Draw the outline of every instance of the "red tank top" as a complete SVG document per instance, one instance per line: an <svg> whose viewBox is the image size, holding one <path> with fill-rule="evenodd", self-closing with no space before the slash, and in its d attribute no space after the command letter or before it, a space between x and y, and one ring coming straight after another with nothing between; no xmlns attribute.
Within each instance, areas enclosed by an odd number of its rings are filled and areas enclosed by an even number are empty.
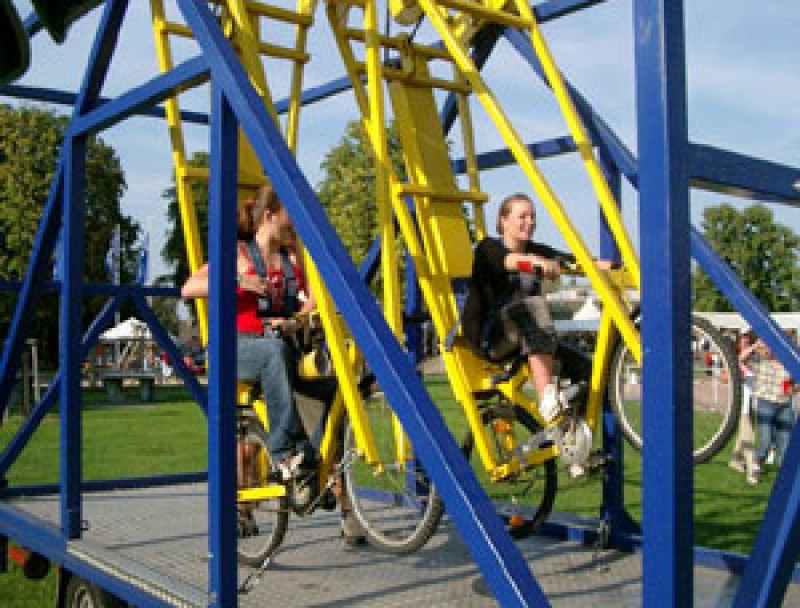
<svg viewBox="0 0 800 608"><path fill-rule="evenodd" d="M237 303L236 327L238 333L263 334L263 318L259 318L256 314L258 307L258 294L236 287ZM267 275L272 288L270 300L271 304L270 310L273 316L279 316L283 311L286 282L282 268L267 268ZM305 278L297 263L296 254L290 250L289 257L297 283L297 291L298 297L301 302L307 299ZM239 250L248 260L248 267L244 274L254 276L258 275L243 243L239 243Z"/></svg>

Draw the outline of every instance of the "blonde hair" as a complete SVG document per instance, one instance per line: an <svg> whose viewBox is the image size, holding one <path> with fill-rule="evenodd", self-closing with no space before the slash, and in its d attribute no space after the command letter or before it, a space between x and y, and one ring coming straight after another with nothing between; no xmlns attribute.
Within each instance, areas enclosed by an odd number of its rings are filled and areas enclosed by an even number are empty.
<svg viewBox="0 0 800 608"><path fill-rule="evenodd" d="M533 208L534 206L532 199L527 195L523 193L514 193L503 199L499 207L496 228L499 235L503 235L503 229L502 225L504 220L509 216L513 203L517 201L528 202Z"/></svg>

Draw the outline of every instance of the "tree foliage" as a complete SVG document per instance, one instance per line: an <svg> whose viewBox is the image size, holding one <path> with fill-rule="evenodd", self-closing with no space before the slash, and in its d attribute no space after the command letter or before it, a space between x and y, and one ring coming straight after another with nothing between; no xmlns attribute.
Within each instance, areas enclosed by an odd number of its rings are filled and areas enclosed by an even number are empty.
<svg viewBox="0 0 800 608"><path fill-rule="evenodd" d="M29 107L16 108L3 105L0 109L0 280L23 280L44 206L48 197L68 119L49 111ZM105 283L109 281L104 263L115 225L121 226L122 282L130 282L135 275L138 251L135 245L140 231L140 225L120 211L120 201L126 187L124 174L117 153L99 138L91 137L87 142L85 245L85 277L86 282ZM41 341L45 357L56 354L58 318L57 298L41 297L37 307L35 321L36 335ZM4 298L0 303L0 322L6 330L16 304L16 298ZM105 300L87 297L83 313L85 326L94 318Z"/></svg>
<svg viewBox="0 0 800 608"><path fill-rule="evenodd" d="M363 261L379 231L378 216L375 186L375 161L367 136L360 122L353 121L348 124L341 140L327 155L321 166L325 177L318 187L319 197L334 227L357 266ZM399 140L396 130L393 126L388 132L389 153L394 171L401 181L406 177Z"/></svg>
<svg viewBox="0 0 800 608"><path fill-rule="evenodd" d="M707 208L704 212L701 226L705 237L718 255L726 261L742 282L770 312L782 312L797 311L800 304L800 268L797 263L800 252L800 237L788 227L775 222L771 210L762 205L754 205L740 211L727 204ZM733 311L730 304L701 270L696 268L693 279L693 297L695 311Z"/></svg>

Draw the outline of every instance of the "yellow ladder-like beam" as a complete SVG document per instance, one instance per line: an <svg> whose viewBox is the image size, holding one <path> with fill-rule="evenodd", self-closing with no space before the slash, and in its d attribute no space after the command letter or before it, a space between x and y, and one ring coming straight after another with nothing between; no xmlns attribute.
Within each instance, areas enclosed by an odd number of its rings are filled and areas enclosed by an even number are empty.
<svg viewBox="0 0 800 608"><path fill-rule="evenodd" d="M641 346L638 332L629 317L629 312L612 284L596 267L586 245L572 224L565 210L539 169L529 151L508 119L499 103L481 77L464 44L450 25L451 17L440 5L432 0L419 0L419 4L437 31L489 116L493 120L510 151L529 180L536 194L550 214L587 277L609 312L618 330L637 360L641 360ZM626 235L616 204L604 204L601 196L601 205L614 235L618 240L626 264L632 263L630 270L638 284L638 263L632 249L624 246L627 237L620 243L619 238ZM618 225L614 225L614 212L619 220ZM592 162L584 152L586 162ZM613 207L614 211L606 210L607 206ZM579 139L576 144L584 145Z"/></svg>

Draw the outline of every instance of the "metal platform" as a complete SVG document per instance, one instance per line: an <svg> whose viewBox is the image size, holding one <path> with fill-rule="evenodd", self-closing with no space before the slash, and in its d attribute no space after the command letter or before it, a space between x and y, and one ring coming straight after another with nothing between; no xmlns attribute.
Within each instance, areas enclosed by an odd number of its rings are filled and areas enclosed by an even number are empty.
<svg viewBox="0 0 800 608"><path fill-rule="evenodd" d="M338 514L321 512L305 519L293 518L282 548L254 590L240 597L240 606L284 605L297 607L348 606L457 606L461 608L497 605L454 527L447 522L425 549L409 557L388 556L369 547L348 549L339 537ZM84 514L89 528L83 540L71 543L69 552L146 587L158 589L178 605L207 605L206 485L194 485L85 495ZM641 600L641 556L610 551L598 551L572 543L536 537L518 543L553 607L639 607ZM695 573L695 607L721 608L730 605L739 579L724 572L697 567ZM15 507L46 522L57 523L58 497L48 497L15 502ZM800 584L790 586L783 606L800 606ZM254 571L244 568L239 573L240 581Z"/></svg>

